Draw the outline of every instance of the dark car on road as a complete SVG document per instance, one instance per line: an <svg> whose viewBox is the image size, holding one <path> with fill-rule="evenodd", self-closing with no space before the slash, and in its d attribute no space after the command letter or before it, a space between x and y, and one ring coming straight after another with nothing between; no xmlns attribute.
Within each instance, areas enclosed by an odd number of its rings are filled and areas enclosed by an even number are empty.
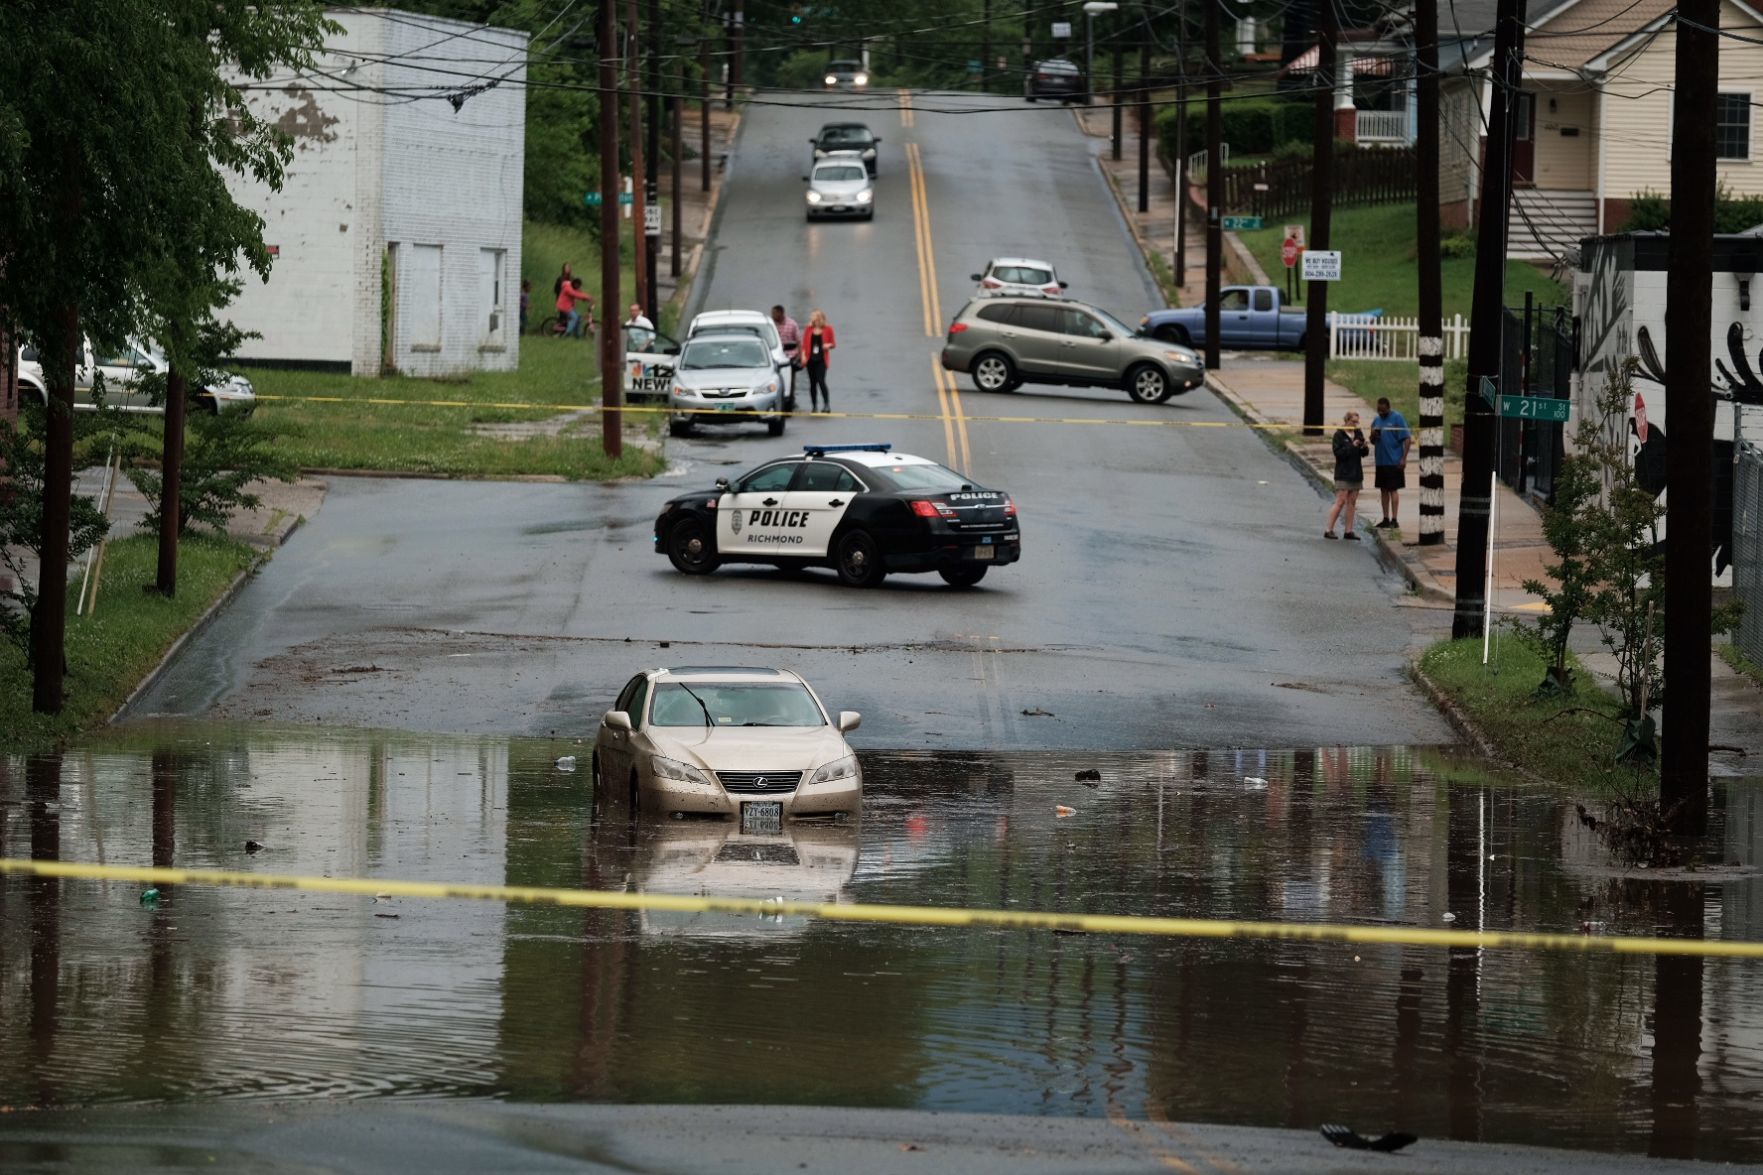
<svg viewBox="0 0 1763 1175"><path fill-rule="evenodd" d="M889 444L805 446L802 454L773 460L733 479L719 479L714 488L676 497L668 502L655 522L654 545L683 574L708 574L724 563L759 563L785 568L831 566L845 584L862 587L877 586L888 573L936 572L952 587L972 587L993 567L1017 562L1022 552L1016 505L1008 494L985 487L929 459L891 451Z"/></svg>
<svg viewBox="0 0 1763 1175"><path fill-rule="evenodd" d="M1074 63L1061 58L1037 61L1028 71L1025 88L1027 101L1034 102L1042 98L1066 102L1088 102L1087 81L1081 69Z"/></svg>
<svg viewBox="0 0 1763 1175"><path fill-rule="evenodd" d="M1007 295L973 298L960 310L949 328L941 358L944 369L969 373L981 392L1010 392L1025 384L1114 387L1124 390L1138 403L1157 404L1200 385L1206 376L1203 361L1191 348L1148 337L1099 308L1079 302L1037 296Z"/></svg>
<svg viewBox="0 0 1763 1175"><path fill-rule="evenodd" d="M854 122L825 124L811 140L812 161L817 162L839 155L856 157L862 161L871 178L877 175L877 149L882 140L874 134L866 124Z"/></svg>

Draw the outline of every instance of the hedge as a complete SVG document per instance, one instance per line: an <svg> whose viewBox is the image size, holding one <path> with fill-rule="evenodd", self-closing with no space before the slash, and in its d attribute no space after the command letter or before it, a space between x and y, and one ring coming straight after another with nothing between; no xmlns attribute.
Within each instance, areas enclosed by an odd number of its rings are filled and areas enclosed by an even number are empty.
<svg viewBox="0 0 1763 1175"><path fill-rule="evenodd" d="M1763 223L1763 197L1736 197L1723 182L1716 192L1715 220L1714 231L1720 234L1742 233ZM1668 231L1671 224L1669 197L1647 189L1633 197L1629 218L1616 232Z"/></svg>
<svg viewBox="0 0 1763 1175"><path fill-rule="evenodd" d="M1311 141L1314 123L1314 104L1310 102L1293 102L1274 99L1246 99L1221 102L1223 137L1234 155L1272 153L1285 143ZM1205 147L1206 111L1204 100L1189 99L1185 146L1190 154ZM1178 107L1170 104L1158 113L1156 121L1159 141L1165 155L1171 158L1175 156Z"/></svg>

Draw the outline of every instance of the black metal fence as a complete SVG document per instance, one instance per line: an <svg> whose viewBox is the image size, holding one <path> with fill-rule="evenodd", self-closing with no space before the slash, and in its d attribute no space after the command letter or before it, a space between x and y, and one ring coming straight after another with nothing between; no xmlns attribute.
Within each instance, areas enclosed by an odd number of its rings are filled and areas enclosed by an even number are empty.
<svg viewBox="0 0 1763 1175"><path fill-rule="evenodd" d="M1571 321L1564 307L1538 308L1528 304L1520 311L1504 310L1502 391L1529 397L1571 399L1571 377L1576 356ZM1552 497L1554 477L1564 454L1563 424L1504 418L1498 421L1496 467L1498 478L1517 492L1548 500Z"/></svg>

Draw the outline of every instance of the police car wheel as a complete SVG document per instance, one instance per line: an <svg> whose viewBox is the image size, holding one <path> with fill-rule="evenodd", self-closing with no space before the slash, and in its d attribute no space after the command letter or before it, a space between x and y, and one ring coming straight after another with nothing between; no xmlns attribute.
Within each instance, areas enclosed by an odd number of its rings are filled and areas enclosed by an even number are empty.
<svg viewBox="0 0 1763 1175"><path fill-rule="evenodd" d="M669 531L667 550L669 558L676 570L686 574L706 574L715 571L720 562L714 552L712 536L702 523L694 519L687 519L678 523Z"/></svg>
<svg viewBox="0 0 1763 1175"><path fill-rule="evenodd" d="M1162 403L1173 393L1167 374L1151 364L1139 364L1128 371L1126 379L1129 394L1135 402L1149 404Z"/></svg>
<svg viewBox="0 0 1763 1175"><path fill-rule="evenodd" d="M879 585L887 573L878 547L874 539L866 530L851 530L838 542L836 550L836 570L842 582L851 586L868 588Z"/></svg>
<svg viewBox="0 0 1763 1175"><path fill-rule="evenodd" d="M766 422L769 436L776 437L783 435L785 431L786 423L786 419L781 415Z"/></svg>
<svg viewBox="0 0 1763 1175"><path fill-rule="evenodd" d="M971 367L973 381L979 390L987 392L1007 392L1016 378L1014 366L1008 357L998 352L987 352L977 358Z"/></svg>
<svg viewBox="0 0 1763 1175"><path fill-rule="evenodd" d="M963 588L974 586L984 578L988 568L982 565L980 566L947 568L939 569L939 574L944 581L952 587Z"/></svg>

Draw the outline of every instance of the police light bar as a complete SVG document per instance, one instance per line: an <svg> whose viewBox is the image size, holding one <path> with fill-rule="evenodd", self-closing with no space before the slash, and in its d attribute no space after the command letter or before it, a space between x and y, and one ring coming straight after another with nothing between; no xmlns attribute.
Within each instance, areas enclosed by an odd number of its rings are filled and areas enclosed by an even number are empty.
<svg viewBox="0 0 1763 1175"><path fill-rule="evenodd" d="M803 450L806 455L814 457L829 453L846 452L880 452L885 453L891 451L891 443L869 443L860 444L804 445Z"/></svg>

